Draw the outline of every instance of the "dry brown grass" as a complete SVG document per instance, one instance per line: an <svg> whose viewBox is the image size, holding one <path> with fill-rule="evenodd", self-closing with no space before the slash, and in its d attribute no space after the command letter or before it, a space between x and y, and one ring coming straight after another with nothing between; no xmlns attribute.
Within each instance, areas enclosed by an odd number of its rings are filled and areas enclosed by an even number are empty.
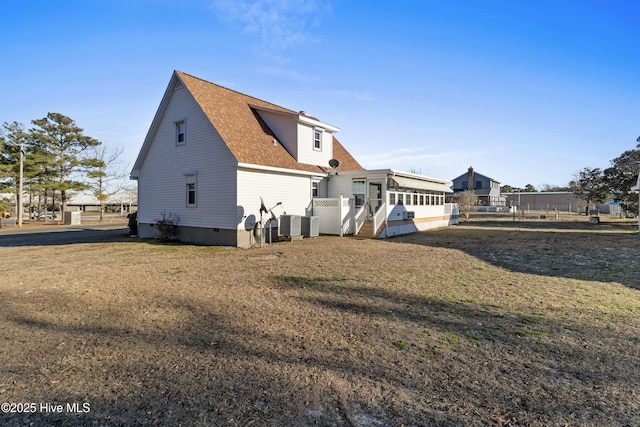
<svg viewBox="0 0 640 427"><path fill-rule="evenodd" d="M591 226L581 223L484 221L382 241L324 237L248 250L158 243L129 238L121 231L95 231L91 238L48 240L42 235L0 236L0 255L3 267L0 288L0 403L38 403L37 412L0 414L0 423L15 425L331 425L378 426L387 425L640 426L640 321L639 236L631 226L617 223ZM38 407L42 403L88 402L90 410L84 413L47 413Z"/></svg>

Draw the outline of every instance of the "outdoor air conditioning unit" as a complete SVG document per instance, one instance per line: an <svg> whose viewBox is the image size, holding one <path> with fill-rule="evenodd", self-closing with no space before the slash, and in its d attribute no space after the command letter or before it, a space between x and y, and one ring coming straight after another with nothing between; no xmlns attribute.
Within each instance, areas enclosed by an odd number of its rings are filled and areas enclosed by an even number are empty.
<svg viewBox="0 0 640 427"><path fill-rule="evenodd" d="M404 211L403 215L403 219L414 219L415 217L415 212L411 211Z"/></svg>
<svg viewBox="0 0 640 427"><path fill-rule="evenodd" d="M306 237L315 237L319 236L319 216L303 216L301 226L302 231L302 235Z"/></svg>
<svg viewBox="0 0 640 427"><path fill-rule="evenodd" d="M297 215L285 215L280 218L280 235L285 236L301 236L301 216Z"/></svg>

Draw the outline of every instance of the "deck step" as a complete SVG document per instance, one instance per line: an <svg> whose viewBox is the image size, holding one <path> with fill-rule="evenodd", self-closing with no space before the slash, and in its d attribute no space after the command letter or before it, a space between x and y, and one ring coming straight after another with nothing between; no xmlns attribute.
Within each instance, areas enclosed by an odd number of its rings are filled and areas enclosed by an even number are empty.
<svg viewBox="0 0 640 427"><path fill-rule="evenodd" d="M358 237L369 238L376 238L379 234L379 233L382 229L383 224L381 224L378 228L378 230L373 230L373 221L371 220L366 220L363 224L359 231L357 235Z"/></svg>

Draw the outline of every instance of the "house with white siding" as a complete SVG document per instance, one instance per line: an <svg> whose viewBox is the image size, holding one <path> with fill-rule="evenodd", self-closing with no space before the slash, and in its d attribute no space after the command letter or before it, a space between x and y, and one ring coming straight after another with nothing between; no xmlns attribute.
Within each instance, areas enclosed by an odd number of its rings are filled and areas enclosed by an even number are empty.
<svg viewBox="0 0 640 427"><path fill-rule="evenodd" d="M443 180L389 170L366 171L334 136L340 129L301 111L297 112L223 87L179 71L174 71L131 173L131 178L138 181L138 236L153 237L158 234L153 225L166 212L178 217L178 239L194 243L246 247L264 242L264 227L276 227L281 220L297 216L318 218L321 233L341 235L348 234L382 237L446 225L458 220L454 206L444 203L444 194L451 191Z"/></svg>

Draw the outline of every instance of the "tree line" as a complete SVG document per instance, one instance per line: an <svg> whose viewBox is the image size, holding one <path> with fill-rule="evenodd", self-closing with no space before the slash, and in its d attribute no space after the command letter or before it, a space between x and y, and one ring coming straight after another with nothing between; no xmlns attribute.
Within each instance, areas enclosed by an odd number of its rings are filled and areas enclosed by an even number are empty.
<svg viewBox="0 0 640 427"><path fill-rule="evenodd" d="M586 201L588 210L590 204L600 204L610 199L620 203L621 207L626 211L637 215L639 207L638 202L638 193L630 189L636 184L640 170L640 136L635 149L628 150L610 161L610 167L603 169L599 168L585 167L574 175L574 179L569 184L569 191L573 192L577 198Z"/></svg>
<svg viewBox="0 0 640 427"><path fill-rule="evenodd" d="M49 112L45 118L31 120L32 127L27 129L19 122L4 122L0 130L0 191L15 193L17 202L21 183L23 190L37 201L30 200L30 206L39 212L60 210L64 214L70 197L74 192L89 191L96 197L102 207L107 198L119 190L122 185L113 187L116 181L122 181L123 173L114 168L121 153L120 148L109 153L99 140L84 134L84 130L77 125L74 120L62 114ZM10 208L7 201L0 201L0 210L4 211ZM15 206L16 212L25 206L23 200L23 207ZM22 168L22 183L19 182ZM101 220L104 209L100 209Z"/></svg>

